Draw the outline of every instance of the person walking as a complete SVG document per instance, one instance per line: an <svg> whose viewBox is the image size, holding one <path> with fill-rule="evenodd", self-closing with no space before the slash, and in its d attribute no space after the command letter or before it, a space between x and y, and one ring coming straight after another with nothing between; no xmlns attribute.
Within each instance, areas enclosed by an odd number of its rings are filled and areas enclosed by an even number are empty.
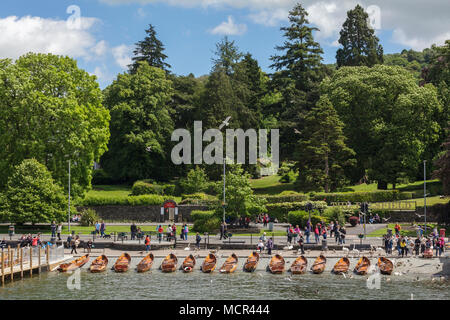
<svg viewBox="0 0 450 320"><path fill-rule="evenodd" d="M56 230L57 234L58 240L61 241L62 225L62 223L59 223Z"/></svg>
<svg viewBox="0 0 450 320"><path fill-rule="evenodd" d="M288 229L287 227L287 241L290 245L291 244L293 235L293 232L292 225L289 225Z"/></svg>
<svg viewBox="0 0 450 320"><path fill-rule="evenodd" d="M299 236L298 243L301 250L301 253L304 254L305 254L304 247L304 239L302 234L300 232Z"/></svg>
<svg viewBox="0 0 450 320"><path fill-rule="evenodd" d="M187 224L185 224L185 228L184 235L185 239L183 240L187 241L188 239L188 237L189 229Z"/></svg>
<svg viewBox="0 0 450 320"><path fill-rule="evenodd" d="M196 234L196 245L197 249L201 249L200 248L201 237L198 232Z"/></svg>
<svg viewBox="0 0 450 320"><path fill-rule="evenodd" d="M419 237L414 241L414 248L415 256L418 256L420 252L420 249L421 241Z"/></svg>
<svg viewBox="0 0 450 320"><path fill-rule="evenodd" d="M222 240L223 236L224 238L225 231L225 227L224 222L222 222L220 228L220 239L218 240Z"/></svg>
<svg viewBox="0 0 450 320"><path fill-rule="evenodd" d="M345 244L346 232L346 230L344 226L341 226L340 231L339 229L340 237L340 242L341 244Z"/></svg>
<svg viewBox="0 0 450 320"><path fill-rule="evenodd" d="M79 236L76 236L71 242L71 248L72 246L71 254L76 253L74 254L78 254L77 252L77 248L80 242L79 240Z"/></svg>
<svg viewBox="0 0 450 320"><path fill-rule="evenodd" d="M134 222L133 222L131 226L130 227L131 236L131 240L135 240L136 235L137 231L137 228Z"/></svg>
<svg viewBox="0 0 450 320"><path fill-rule="evenodd" d="M394 228L395 229L395 233L397 237L401 234L400 233L401 228L399 224L397 223L399 222L397 222Z"/></svg>
<svg viewBox="0 0 450 320"><path fill-rule="evenodd" d="M305 233L307 245L308 244L310 243L309 239L311 230L311 225L309 219L306 224Z"/></svg>
<svg viewBox="0 0 450 320"><path fill-rule="evenodd" d="M273 240L274 239L270 238L269 239L267 242L268 255L269 254L270 256L273 248Z"/></svg>
<svg viewBox="0 0 450 320"><path fill-rule="evenodd" d="M316 245L319 241L320 240L319 235L319 224L316 224L314 231L315 239L315 240Z"/></svg>
<svg viewBox="0 0 450 320"><path fill-rule="evenodd" d="M257 247L260 253L262 253L262 250L263 252L265 246L262 240L259 240Z"/></svg>
<svg viewBox="0 0 450 320"><path fill-rule="evenodd" d="M444 250L445 246L445 241L444 237L440 237L438 244L439 250L439 256L440 258Z"/></svg>
<svg viewBox="0 0 450 320"><path fill-rule="evenodd" d="M400 244L400 248L401 256L404 257L406 250L406 242L404 238L402 237L399 242Z"/></svg>
<svg viewBox="0 0 450 320"><path fill-rule="evenodd" d="M338 224L335 224L335 229L334 233L335 237L335 243L341 244L341 237L339 229L340 231L340 229Z"/></svg>
<svg viewBox="0 0 450 320"><path fill-rule="evenodd" d="M144 242L146 250L146 252L149 252L150 250L150 239L149 235L146 235L145 241Z"/></svg>
<svg viewBox="0 0 450 320"><path fill-rule="evenodd" d="M56 221L52 221L51 226L51 237L52 239L56 237L56 232L57 226L55 222Z"/></svg>
<svg viewBox="0 0 450 320"><path fill-rule="evenodd" d="M97 220L95 223L95 231L96 235L99 235L100 233L100 226L101 226L99 222Z"/></svg>
<svg viewBox="0 0 450 320"><path fill-rule="evenodd" d="M161 225L159 225L157 229L158 235L158 240L160 244L162 240L163 230L163 229Z"/></svg>
<svg viewBox="0 0 450 320"><path fill-rule="evenodd" d="M106 227L104 221L102 221L100 227L100 231L102 239L105 235L105 231Z"/></svg>

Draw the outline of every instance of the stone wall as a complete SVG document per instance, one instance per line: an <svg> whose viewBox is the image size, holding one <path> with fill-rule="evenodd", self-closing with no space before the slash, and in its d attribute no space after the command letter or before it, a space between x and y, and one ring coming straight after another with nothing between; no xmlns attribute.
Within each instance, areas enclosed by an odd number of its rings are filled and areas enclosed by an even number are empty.
<svg viewBox="0 0 450 320"><path fill-rule="evenodd" d="M78 212L88 208L95 210L100 218L104 220L121 222L122 221L149 222L161 222L168 221L168 215L161 216L161 206L131 206L109 205L103 206L77 207ZM208 206L194 205L180 205L178 208L178 217L175 218L175 222L192 222L190 219L190 215L193 210L208 210Z"/></svg>

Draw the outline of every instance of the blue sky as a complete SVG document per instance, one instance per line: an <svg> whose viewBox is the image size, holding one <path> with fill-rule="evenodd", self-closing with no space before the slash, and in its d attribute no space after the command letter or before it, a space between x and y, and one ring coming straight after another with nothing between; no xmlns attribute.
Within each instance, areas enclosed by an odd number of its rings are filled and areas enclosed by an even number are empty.
<svg viewBox="0 0 450 320"><path fill-rule="evenodd" d="M118 73L125 71L135 43L143 39L149 23L154 25L160 39L165 45L169 63L176 74L194 74L198 76L209 73L215 45L225 35L234 40L243 52L249 52L257 59L264 70L270 72L270 56L276 53L274 47L284 41L280 27L286 25L288 12L296 2L292 0L123 0L51 0L30 1L17 0L0 2L0 58L15 58L27 52L49 52L68 55L77 59L80 67L97 76L102 89L111 82ZM314 1L300 1L310 14L310 21L322 30L315 36L324 49L324 63L334 63L339 31L347 11L359 3L370 12L373 24L386 53L399 52L404 48L420 50L434 43L441 44L450 37L450 23L448 17L450 10L450 1L442 0L419 1L411 0L388 1L384 0L363 1L349 0L330 0ZM66 9L75 5L80 9L80 20L76 20L76 11Z"/></svg>

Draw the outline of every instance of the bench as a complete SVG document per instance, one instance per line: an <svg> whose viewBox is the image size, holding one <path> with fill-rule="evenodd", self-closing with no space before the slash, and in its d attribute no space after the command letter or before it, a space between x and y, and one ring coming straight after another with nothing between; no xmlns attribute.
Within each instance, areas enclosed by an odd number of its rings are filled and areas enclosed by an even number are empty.
<svg viewBox="0 0 450 320"><path fill-rule="evenodd" d="M127 240L128 238L127 234L124 232L122 232L118 234L118 240Z"/></svg>

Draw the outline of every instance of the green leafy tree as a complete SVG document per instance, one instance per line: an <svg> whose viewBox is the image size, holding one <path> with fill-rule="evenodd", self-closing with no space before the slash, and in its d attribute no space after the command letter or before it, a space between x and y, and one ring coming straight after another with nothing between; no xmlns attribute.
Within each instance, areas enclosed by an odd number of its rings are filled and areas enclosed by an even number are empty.
<svg viewBox="0 0 450 320"><path fill-rule="evenodd" d="M120 74L116 80L103 92L105 97L104 104L110 109L111 117L109 150L104 156L101 163L105 171L119 181L134 181L151 177L157 179L166 180L171 176L170 143L171 134L174 128L168 105L173 93L172 82L168 80L164 71L158 68L149 66L146 62L140 62L140 66L134 74Z"/></svg>
<svg viewBox="0 0 450 320"><path fill-rule="evenodd" d="M299 170L299 176L296 181L296 187L303 191L322 191L329 192L349 183L345 176L345 168L350 167L356 162L354 158L355 152L346 146L343 130L344 125L326 95L323 95L319 101L316 107L311 110L306 118L306 123L304 131L301 136L300 142L297 151L297 167Z"/></svg>
<svg viewBox="0 0 450 320"><path fill-rule="evenodd" d="M213 67L213 71L221 70L225 72L229 77L233 72L234 67L237 62L242 58L243 54L239 50L234 41L230 41L226 35L220 42L216 44L215 58L212 59L214 65Z"/></svg>
<svg viewBox="0 0 450 320"><path fill-rule="evenodd" d="M80 195L90 187L94 161L99 161L100 157L107 149L107 143L110 135L109 128L110 115L107 109L102 106L102 94L95 77L78 68L76 61L70 58L48 54L36 54L30 53L21 57L14 62L10 60L0 60L0 188L4 187L15 166L19 164L25 159L34 158L48 168L56 182L63 186L68 187L68 160L71 160L71 179L72 195Z"/></svg>
<svg viewBox="0 0 450 320"><path fill-rule="evenodd" d="M340 32L339 43L344 47L337 50L336 58L338 67L347 66L371 66L383 63L383 47L379 44L379 40L375 35L374 30L369 26L368 19L369 19L368 15L360 5L357 5L354 9L347 12L347 19L344 23L341 31Z"/></svg>
<svg viewBox="0 0 450 320"><path fill-rule="evenodd" d="M135 73L140 66L139 62L146 61L150 66L154 67L159 68L166 71L172 67L169 64L165 62L168 56L164 54L165 49L163 43L157 38L157 34L153 25L150 24L148 29L145 31L147 35L144 40L138 42L134 51L134 57L132 58L133 64L129 66L131 73Z"/></svg>
<svg viewBox="0 0 450 320"><path fill-rule="evenodd" d="M248 174L244 172L243 168L239 165L230 165L226 175L226 185L225 189L226 195L226 217L236 218L240 217L253 216L265 211L265 204L264 200L253 195L253 191L250 184L250 178ZM216 210L218 216L222 217L223 213L223 209L220 205ZM219 200L223 201L222 194L219 186L217 192Z"/></svg>
<svg viewBox="0 0 450 320"><path fill-rule="evenodd" d="M386 189L388 183L396 184L400 176L414 178L418 165L422 162L427 145L435 143L439 137L440 128L438 120L442 115L442 108L437 96L436 88L429 84L422 87L418 86L413 76L406 70L400 67L390 67L382 65L377 65L371 68L367 67L342 67L335 73L329 81L324 81L323 88L344 124L344 134L348 139L347 145L357 153L357 170L352 170L356 176L352 177L357 181L368 171L370 180L377 180L379 189Z"/></svg>
<svg viewBox="0 0 450 320"><path fill-rule="evenodd" d="M450 195L450 134L447 137L447 141L442 144L443 151L440 153L434 163L437 168L433 173L433 178L437 178L441 180L443 185L443 191L445 195ZM450 128L448 131L450 133Z"/></svg>
<svg viewBox="0 0 450 320"><path fill-rule="evenodd" d="M200 167L196 166L196 168L190 170L187 174L186 178L180 180L180 185L182 189L184 194L190 194L204 192L208 185L208 177L205 172L205 170Z"/></svg>
<svg viewBox="0 0 450 320"><path fill-rule="evenodd" d="M46 167L34 159L26 159L16 166L12 174L9 178L4 194L3 200L0 206L0 215L2 221L8 221L21 224L26 223L50 223L53 221L61 222L66 218L66 213L67 205L63 190L52 178L51 174Z"/></svg>
<svg viewBox="0 0 450 320"><path fill-rule="evenodd" d="M287 159L292 158L297 138L294 133L294 129L302 131L301 125L306 114L315 104L318 100L319 96L319 84L323 77L322 57L323 51L318 42L314 41L313 32L319 29L310 26L307 18L308 14L304 8L298 3L289 13L290 26L281 28L286 39L282 46L278 46L275 48L283 53L280 55L275 55L270 58L274 63L270 66L277 71L273 76L272 87L277 89L283 94L283 99L274 112L279 114L280 121L281 157Z"/></svg>

